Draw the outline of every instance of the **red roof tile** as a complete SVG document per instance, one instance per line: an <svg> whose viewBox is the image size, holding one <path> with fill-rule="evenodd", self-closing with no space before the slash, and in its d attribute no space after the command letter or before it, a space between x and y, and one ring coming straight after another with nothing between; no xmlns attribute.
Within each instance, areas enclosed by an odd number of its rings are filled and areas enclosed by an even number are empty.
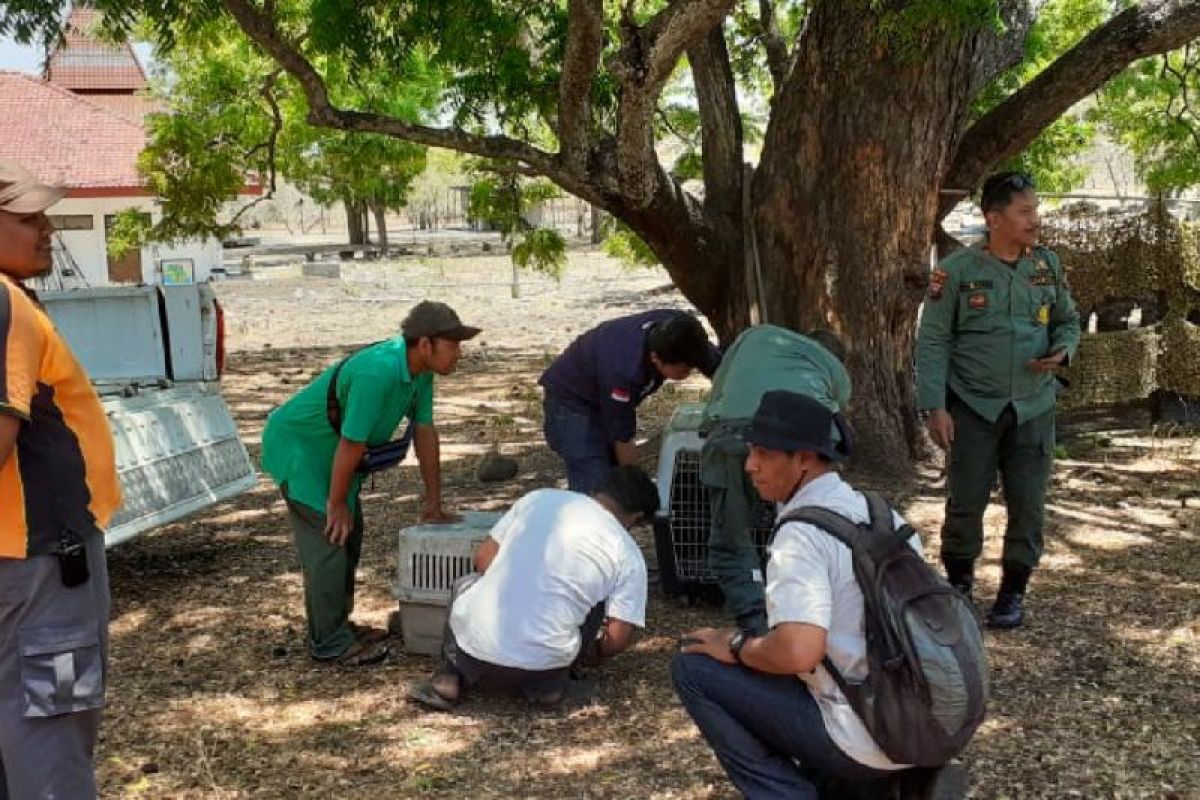
<svg viewBox="0 0 1200 800"><path fill-rule="evenodd" d="M145 75L128 42L118 44L102 41L94 34L103 14L93 9L76 7L71 11L63 31L63 40L52 53L49 59L45 76L52 83L75 91L131 93L146 87Z"/></svg>
<svg viewBox="0 0 1200 800"><path fill-rule="evenodd" d="M130 121L142 125L147 114L165 111L163 104L149 95L139 94L87 94L83 96L90 102L117 114Z"/></svg>
<svg viewBox="0 0 1200 800"><path fill-rule="evenodd" d="M16 159L43 181L70 189L138 187L142 182L136 168L138 156L146 141L142 126L81 96L49 83L21 73L0 71L0 155Z"/></svg>

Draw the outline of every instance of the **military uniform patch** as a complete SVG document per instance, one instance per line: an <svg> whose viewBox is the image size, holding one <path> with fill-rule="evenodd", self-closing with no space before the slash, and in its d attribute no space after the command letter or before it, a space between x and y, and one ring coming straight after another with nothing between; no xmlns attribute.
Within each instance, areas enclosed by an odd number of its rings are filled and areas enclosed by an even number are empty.
<svg viewBox="0 0 1200 800"><path fill-rule="evenodd" d="M977 309L975 310L986 308L988 303L987 296L982 293L978 293L971 295L968 299L968 306L972 309Z"/></svg>
<svg viewBox="0 0 1200 800"><path fill-rule="evenodd" d="M1057 284L1057 279L1053 273L1048 272L1046 273L1041 273L1031 276L1029 280L1030 284L1036 286L1052 286Z"/></svg>
<svg viewBox="0 0 1200 800"><path fill-rule="evenodd" d="M1051 309L1049 305L1042 304L1039 308L1037 316L1038 323L1044 326L1049 325Z"/></svg>
<svg viewBox="0 0 1200 800"><path fill-rule="evenodd" d="M943 293L945 283L948 278L948 273L944 270L940 268L935 268L931 273L928 291L928 297L932 300L939 300Z"/></svg>
<svg viewBox="0 0 1200 800"><path fill-rule="evenodd" d="M994 289L994 282L990 280L979 280L960 283L960 292L972 292L987 289Z"/></svg>

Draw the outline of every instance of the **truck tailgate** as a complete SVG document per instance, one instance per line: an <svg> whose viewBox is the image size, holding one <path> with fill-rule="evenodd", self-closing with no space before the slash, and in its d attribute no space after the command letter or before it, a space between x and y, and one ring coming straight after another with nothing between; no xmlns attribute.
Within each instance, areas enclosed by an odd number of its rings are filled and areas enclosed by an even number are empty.
<svg viewBox="0 0 1200 800"><path fill-rule="evenodd" d="M110 396L102 398L114 436L118 469L124 502L111 522L105 542L111 547L151 528L176 519L253 487L258 478L217 384L190 383L185 386L147 389L133 397Z"/></svg>

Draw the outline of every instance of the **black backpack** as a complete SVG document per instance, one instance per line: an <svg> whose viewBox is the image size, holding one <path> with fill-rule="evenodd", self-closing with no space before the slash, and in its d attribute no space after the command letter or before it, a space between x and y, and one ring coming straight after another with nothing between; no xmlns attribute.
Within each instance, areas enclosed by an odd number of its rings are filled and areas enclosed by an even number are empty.
<svg viewBox="0 0 1200 800"><path fill-rule="evenodd" d="M797 509L776 520L775 533L787 522L800 521L820 527L851 549L855 577L864 597L864 628L869 673L863 681L848 681L826 656L822 662L883 752L896 763L930 767L942 766L965 747L984 718L988 692L986 655L980 623L971 602L951 587L906 543L915 531L907 524L896 530L890 505L878 492L863 492L869 508L869 524L858 524L829 509L814 506Z"/></svg>

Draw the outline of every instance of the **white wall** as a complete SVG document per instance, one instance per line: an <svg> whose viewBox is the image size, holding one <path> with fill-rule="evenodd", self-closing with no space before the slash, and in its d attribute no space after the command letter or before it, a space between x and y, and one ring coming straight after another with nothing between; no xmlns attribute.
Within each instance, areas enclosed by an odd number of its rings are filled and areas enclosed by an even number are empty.
<svg viewBox="0 0 1200 800"><path fill-rule="evenodd" d="M152 197L116 197L112 198L65 198L47 210L49 215L88 215L93 217L92 230L67 230L60 233L61 239L91 287L109 285L104 224L104 217L133 207L151 214L156 221L160 216ZM220 242L213 238L188 240L173 246L163 245L150 245L142 248L142 282L146 284L160 283L159 262L164 259L189 258L193 260L195 280L200 283L209 280L213 269L222 267L223 252Z"/></svg>

